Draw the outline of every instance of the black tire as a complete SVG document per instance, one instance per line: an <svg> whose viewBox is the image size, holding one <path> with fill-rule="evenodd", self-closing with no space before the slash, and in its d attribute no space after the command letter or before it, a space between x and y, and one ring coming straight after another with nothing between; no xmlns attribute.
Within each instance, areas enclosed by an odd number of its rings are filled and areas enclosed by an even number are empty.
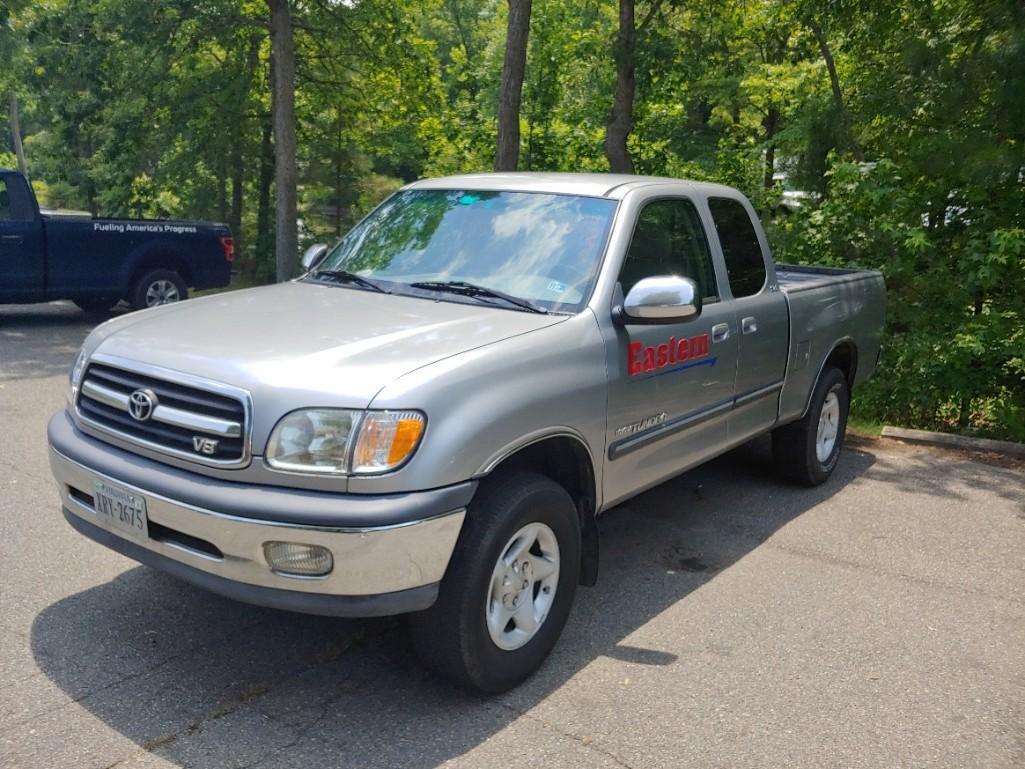
<svg viewBox="0 0 1025 769"><path fill-rule="evenodd" d="M569 614L579 579L581 551L581 531L576 507L565 489L545 476L530 472L518 472L484 482L469 507L460 537L440 589L438 600L430 609L409 616L413 646L424 663L465 689L495 694L515 687L539 668L557 642ZM535 522L545 524L555 536L559 550L559 569L550 608L531 639L517 649L507 650L500 648L489 633L486 611L493 570L509 542L523 527Z"/></svg>
<svg viewBox="0 0 1025 769"><path fill-rule="evenodd" d="M187 286L179 274L170 269L155 269L144 274L136 281L131 294L131 306L136 310L185 300L188 296ZM172 285L176 293L176 298L165 301L153 302L153 295L150 289L166 288L167 283Z"/></svg>
<svg viewBox="0 0 1025 769"><path fill-rule="evenodd" d="M117 298L108 296L92 296L75 299L73 301L79 308L88 313L105 313L111 310L119 301Z"/></svg>
<svg viewBox="0 0 1025 769"><path fill-rule="evenodd" d="M776 429L772 434L773 457L777 471L788 480L802 485L813 486L824 483L831 475L838 461L844 439L849 407L849 387L845 376L838 368L829 367L824 369L816 386L808 412L801 420ZM817 453L817 436L820 418L825 403L830 394L835 394L839 408L839 416L835 441L831 452L822 462Z"/></svg>

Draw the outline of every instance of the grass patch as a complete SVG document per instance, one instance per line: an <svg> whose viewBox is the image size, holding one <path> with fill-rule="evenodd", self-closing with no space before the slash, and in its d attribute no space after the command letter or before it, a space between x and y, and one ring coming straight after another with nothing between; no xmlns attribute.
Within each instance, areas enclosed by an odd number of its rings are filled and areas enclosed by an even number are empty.
<svg viewBox="0 0 1025 769"><path fill-rule="evenodd" d="M849 415L847 423L847 431L850 433L859 437L875 439L880 437L883 426L882 422L869 419L861 418L855 415Z"/></svg>

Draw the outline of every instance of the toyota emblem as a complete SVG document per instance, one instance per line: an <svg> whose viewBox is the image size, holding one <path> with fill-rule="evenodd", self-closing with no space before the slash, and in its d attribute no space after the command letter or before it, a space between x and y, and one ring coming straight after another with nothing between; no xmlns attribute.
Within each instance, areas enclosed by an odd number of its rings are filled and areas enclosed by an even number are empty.
<svg viewBox="0 0 1025 769"><path fill-rule="evenodd" d="M131 393L129 397L129 412L132 417L139 421L146 421L151 417L158 401L156 394L152 390L146 389L140 389Z"/></svg>

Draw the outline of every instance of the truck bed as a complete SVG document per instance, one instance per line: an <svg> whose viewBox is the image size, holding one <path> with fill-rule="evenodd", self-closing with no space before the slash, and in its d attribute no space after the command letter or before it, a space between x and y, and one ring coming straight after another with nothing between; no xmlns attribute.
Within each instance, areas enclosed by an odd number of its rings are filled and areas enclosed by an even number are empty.
<svg viewBox="0 0 1025 769"><path fill-rule="evenodd" d="M883 277L878 271L780 264L776 268L777 281L786 298L790 315L790 341L786 378L780 400L780 420L784 423L800 417L808 406L811 392L820 370L837 340L856 343L853 385L864 381L874 371L880 350L882 325L880 321L884 314L886 297Z"/></svg>
<svg viewBox="0 0 1025 769"><path fill-rule="evenodd" d="M877 278L881 275L875 271L815 266L776 264L777 279L781 288L788 293L792 293L844 282Z"/></svg>
<svg viewBox="0 0 1025 769"><path fill-rule="evenodd" d="M226 259L220 238L230 236L230 230L224 224L194 221L98 218L69 215L43 216L47 243L46 298L65 298L104 291L123 298L130 291L133 278L139 274L139 264L144 263L177 270L189 286L200 289L227 285L230 278L231 265Z"/></svg>

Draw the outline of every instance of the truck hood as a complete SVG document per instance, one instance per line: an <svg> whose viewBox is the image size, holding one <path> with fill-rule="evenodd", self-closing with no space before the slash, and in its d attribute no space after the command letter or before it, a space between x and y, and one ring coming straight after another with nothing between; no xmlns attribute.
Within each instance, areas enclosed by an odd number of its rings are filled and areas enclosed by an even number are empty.
<svg viewBox="0 0 1025 769"><path fill-rule="evenodd" d="M312 406L366 407L381 388L404 374L445 358L561 322L567 316L535 314L498 308L297 282L218 295L124 316L96 329L100 342L94 351L204 377L250 390L259 415L261 402L276 401L274 410Z"/></svg>

